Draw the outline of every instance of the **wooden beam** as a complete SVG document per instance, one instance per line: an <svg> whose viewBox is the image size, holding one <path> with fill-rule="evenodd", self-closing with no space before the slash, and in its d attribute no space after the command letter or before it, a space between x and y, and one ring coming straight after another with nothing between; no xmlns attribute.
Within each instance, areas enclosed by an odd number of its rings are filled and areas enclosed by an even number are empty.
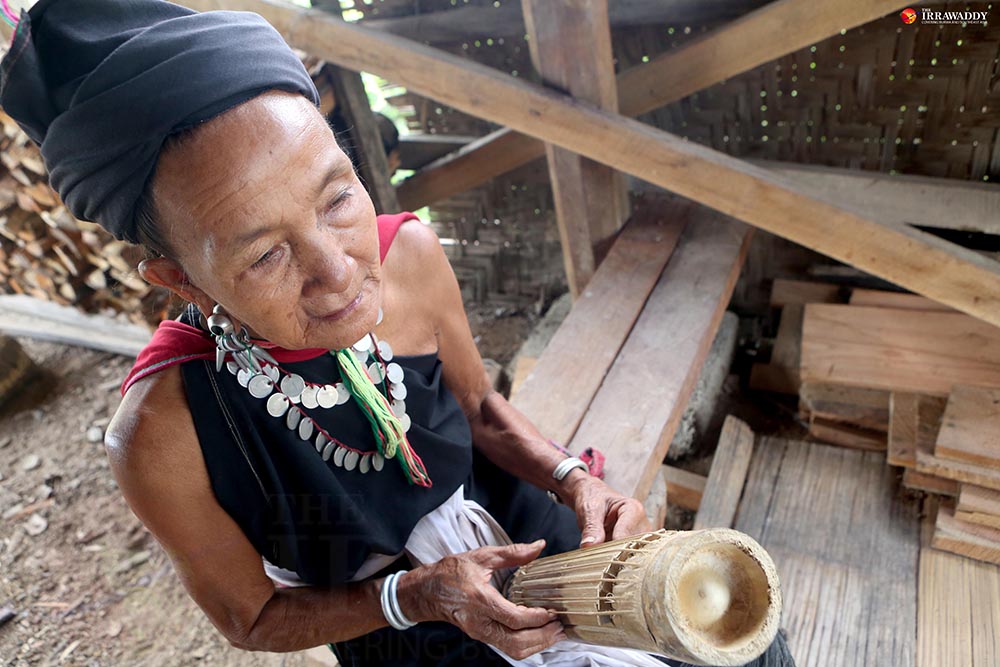
<svg viewBox="0 0 1000 667"><path fill-rule="evenodd" d="M705 208L695 212L658 282L582 420L569 446L576 452L597 442L607 457L606 480L613 488L638 499L644 499L679 425L730 298L745 257L752 229Z"/></svg>
<svg viewBox="0 0 1000 667"><path fill-rule="evenodd" d="M417 170L446 155L462 148L475 140L475 137L465 137L453 135L418 134L401 136L399 146L400 169Z"/></svg>
<svg viewBox="0 0 1000 667"><path fill-rule="evenodd" d="M143 326L123 322L101 315L88 315L75 308L22 295L0 295L0 331L11 336L21 336L106 351L134 358L151 338L151 332Z"/></svg>
<svg viewBox="0 0 1000 667"><path fill-rule="evenodd" d="M667 484L667 495L668 505L674 505L692 511L697 511L701 503L707 481L706 477L673 466L663 465L661 469Z"/></svg>
<svg viewBox="0 0 1000 667"><path fill-rule="evenodd" d="M908 392L891 392L890 399L890 420L888 437L887 460L889 465L903 467L909 469L915 466L919 420L920 395Z"/></svg>
<svg viewBox="0 0 1000 667"><path fill-rule="evenodd" d="M845 305L811 304L806 306L803 328L801 377L803 382L818 382L947 396L955 384L979 384L1000 386L1000 331L997 327L960 313L888 309Z"/></svg>
<svg viewBox="0 0 1000 667"><path fill-rule="evenodd" d="M427 43L456 42L478 37L519 37L525 33L525 19L520 5L515 2L506 2L498 7L486 6L468 6L389 19L365 19L361 23L364 27ZM609 7L609 17L612 28L619 28L656 23L667 25L673 21L687 26L731 18L763 4L767 0L614 0Z"/></svg>
<svg viewBox="0 0 1000 667"><path fill-rule="evenodd" d="M725 419L708 477L702 501L699 507L693 526L695 530L718 527L731 528L735 519L753 452L754 434L746 423L730 415Z"/></svg>
<svg viewBox="0 0 1000 667"><path fill-rule="evenodd" d="M776 0L678 48L671 50L647 63L625 71L618 78L619 110L625 116L637 116L681 99L689 95L838 33L866 23L907 5L897 0L835 0L819 3L808 0ZM482 152L469 150L415 175L400 185L400 200L410 207L418 207L476 186L512 168L498 163L491 169L491 156L497 153L517 154L525 161L513 165L518 166L542 155L544 151L541 143L516 134L515 129L494 132L479 148ZM781 39L773 39L776 29L781 31ZM462 178L454 178L456 171Z"/></svg>
<svg viewBox="0 0 1000 667"><path fill-rule="evenodd" d="M617 112L617 99L607 0L522 0L532 62L546 84L568 93L578 100L591 103L605 110ZM593 247L606 241L619 229L627 214L628 197L622 176L610 168L555 145L546 143L545 147L567 278L572 296L575 300L592 276L598 259Z"/></svg>
<svg viewBox="0 0 1000 667"><path fill-rule="evenodd" d="M347 124L359 174L370 195L377 214L393 214L400 211L400 205L397 199L395 188L391 183L388 164L380 132L370 105L361 75L357 72L333 65L327 64L324 71L332 86L337 106Z"/></svg>
<svg viewBox="0 0 1000 667"><path fill-rule="evenodd" d="M292 45L351 69L370 71L458 109L509 126L641 178L799 244L989 322L1000 325L1000 263L906 226L884 225L804 195L788 179L709 148L519 80L487 66L350 25L314 11L300 9L270 0L186 0L188 5L204 8L236 8L257 11L271 22ZM850 7L864 6L868 12L891 2L847 2ZM815 3L781 0L774 5L815 7ZM803 13L802 25L811 26L813 20ZM763 24L754 38L765 39ZM824 12L840 3L823 3ZM838 25L849 23L846 16L839 16Z"/></svg>
<svg viewBox="0 0 1000 667"><path fill-rule="evenodd" d="M982 488L972 485L962 484L956 507L956 518L966 521L1000 529L1000 491Z"/></svg>
<svg viewBox="0 0 1000 667"><path fill-rule="evenodd" d="M954 508L941 507L938 514L931 546L935 548L978 560L1000 565L1000 529L973 523L966 522L956 518Z"/></svg>
<svg viewBox="0 0 1000 667"><path fill-rule="evenodd" d="M948 178L891 174L861 170L763 160L750 160L755 164L788 177L798 184L804 193L858 214L889 223L1000 234L1000 186Z"/></svg>
<svg viewBox="0 0 1000 667"><path fill-rule="evenodd" d="M952 311L953 309L921 296L912 294L860 288L856 288L851 291L849 304L859 306L869 306L907 310L934 311Z"/></svg>
<svg viewBox="0 0 1000 667"><path fill-rule="evenodd" d="M934 452L937 457L974 463L987 468L1000 469L1000 388L981 386L955 385L949 395L941 427L935 446Z"/></svg>
<svg viewBox="0 0 1000 667"><path fill-rule="evenodd" d="M927 474L918 472L914 469L908 468L903 472L902 485L906 488L912 490L921 491L926 493L954 497L959 495L960 484L956 481Z"/></svg>
<svg viewBox="0 0 1000 667"><path fill-rule="evenodd" d="M694 208L693 204L677 201L666 203L661 200L646 203L623 230L585 292L577 301L512 399L512 403L530 419L546 437L560 443L568 443L573 436L644 306L672 254ZM553 378L572 378L572 389L554 383Z"/></svg>
<svg viewBox="0 0 1000 667"><path fill-rule="evenodd" d="M804 305L808 303L842 303L846 301L843 297L844 288L840 285L829 283L811 282L778 278L773 281L770 302L771 307L784 307L790 305Z"/></svg>

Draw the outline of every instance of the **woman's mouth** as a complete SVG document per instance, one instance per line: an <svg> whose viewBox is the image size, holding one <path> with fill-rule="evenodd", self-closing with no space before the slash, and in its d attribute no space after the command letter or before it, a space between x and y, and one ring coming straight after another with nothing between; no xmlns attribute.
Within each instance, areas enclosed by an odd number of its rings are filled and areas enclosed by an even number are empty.
<svg viewBox="0 0 1000 667"><path fill-rule="evenodd" d="M358 295L354 299L354 300L342 309L324 315L319 318L328 321L334 321L342 319L347 316L356 309L362 300L362 292L359 291Z"/></svg>

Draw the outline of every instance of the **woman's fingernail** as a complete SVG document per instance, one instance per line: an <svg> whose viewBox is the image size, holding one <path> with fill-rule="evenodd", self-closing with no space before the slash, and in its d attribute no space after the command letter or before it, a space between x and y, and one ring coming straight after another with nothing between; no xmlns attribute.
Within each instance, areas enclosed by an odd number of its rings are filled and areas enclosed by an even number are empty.
<svg viewBox="0 0 1000 667"><path fill-rule="evenodd" d="M584 538L581 542L581 546L585 546L592 543L596 542L596 538L592 536L591 536Z"/></svg>

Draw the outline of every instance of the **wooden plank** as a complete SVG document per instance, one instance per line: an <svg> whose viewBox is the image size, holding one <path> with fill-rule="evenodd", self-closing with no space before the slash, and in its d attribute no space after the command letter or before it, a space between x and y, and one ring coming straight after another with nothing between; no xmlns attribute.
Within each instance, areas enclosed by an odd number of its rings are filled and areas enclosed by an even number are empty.
<svg viewBox="0 0 1000 667"><path fill-rule="evenodd" d="M1000 263L913 228L881 224L801 194L790 180L724 153L621 116L578 103L572 99L454 55L350 25L314 11L301 9L271 0L185 0L197 8L234 8L255 10L271 22L293 45L317 56L355 70L372 72L455 108L513 128L638 177L843 262L989 322L1000 323ZM825 22L815 20L815 3L788 0L763 7L796 7L802 18L801 28L793 31L795 41ZM839 5L824 4L824 12L831 7L838 27L851 23ZM869 12L883 2L844 1L848 7ZM682 82L693 77L703 63L695 68L679 68L674 74ZM765 25L755 21L757 42L785 42L789 40L759 39Z"/></svg>
<svg viewBox="0 0 1000 667"><path fill-rule="evenodd" d="M770 302L771 306L778 307L783 307L791 305L803 305L809 303L844 303L843 294L844 288L838 284L811 282L778 278L773 281Z"/></svg>
<svg viewBox="0 0 1000 667"><path fill-rule="evenodd" d="M832 36L845 29L864 24L906 5L889 0L842 0L823 3L820 7L808 0L784 0L770 3L701 37L669 51L647 63L623 72L618 78L619 110L624 115L634 117L681 99L744 72ZM422 171L400 185L400 200L413 209L476 186L544 154L543 144L517 133L515 128L498 131L474 150L463 151L451 160ZM796 29L779 40L770 38L776 25L795 25ZM498 155L510 156L504 163L493 159ZM201 6L213 6L206 2L200 2Z"/></svg>
<svg viewBox="0 0 1000 667"><path fill-rule="evenodd" d="M667 484L667 495L668 503L689 510L695 511L699 509L707 482L706 477L672 466L664 465L660 467Z"/></svg>
<svg viewBox="0 0 1000 667"><path fill-rule="evenodd" d="M347 125L359 173L378 214L395 214L401 210L391 178L382 138L369 103L367 94L360 74L351 70L328 64L323 69L332 86L337 105Z"/></svg>
<svg viewBox="0 0 1000 667"><path fill-rule="evenodd" d="M967 484L962 484L956 507L956 518L969 522L988 526L1000 530L1000 491L978 487Z"/></svg>
<svg viewBox="0 0 1000 667"><path fill-rule="evenodd" d="M1000 388L964 385L955 385L949 397L934 452L937 457L969 462L1000 470Z"/></svg>
<svg viewBox="0 0 1000 667"><path fill-rule="evenodd" d="M874 171L753 159L754 163L791 178L820 199L892 224L909 224L935 228L952 229L1000 234L1000 189L995 184L966 181L960 179L883 173Z"/></svg>
<svg viewBox="0 0 1000 667"><path fill-rule="evenodd" d="M903 486L908 489L934 494L951 497L955 497L959 495L960 484L953 480L938 477L918 472L912 468L904 469L902 481Z"/></svg>
<svg viewBox="0 0 1000 667"><path fill-rule="evenodd" d="M917 642L917 667L995 667L1000 655L1000 570L997 566L969 559L928 547L920 548L918 591ZM933 514L929 522L933 525Z"/></svg>
<svg viewBox="0 0 1000 667"><path fill-rule="evenodd" d="M972 523L965 522L955 517L954 508L942 507L938 513L931 547L989 563L1000 564L1000 530Z"/></svg>
<svg viewBox="0 0 1000 667"><path fill-rule="evenodd" d="M546 84L607 111L616 112L618 108L607 0L522 0L529 48L533 65ZM546 153L567 277L571 293L575 299L594 273L595 264L594 246L602 245L617 232L628 213L628 197L623 178L613 169L555 145L546 144Z"/></svg>
<svg viewBox="0 0 1000 667"><path fill-rule="evenodd" d="M806 310L803 331L801 371L803 382L813 381L946 396L954 384L975 384L1000 385L1000 328L958 313L909 311L844 305L808 304Z"/></svg>
<svg viewBox="0 0 1000 667"><path fill-rule="evenodd" d="M735 527L757 539L773 558L782 583L784 606L782 627L786 631L789 646L798 667L829 667L835 665L914 665L914 629L916 625L916 570L919 541L919 523L915 504L900 498L894 483L895 475L879 454L771 438L758 438Z"/></svg>
<svg viewBox="0 0 1000 667"><path fill-rule="evenodd" d="M856 288L852 290L849 305L903 309L908 310L954 312L953 309L919 295L870 289Z"/></svg>
<svg viewBox="0 0 1000 667"><path fill-rule="evenodd" d="M668 506L668 489L665 472L662 466L655 478L650 492L644 503L645 512L656 530L665 527L666 517Z"/></svg>
<svg viewBox="0 0 1000 667"><path fill-rule="evenodd" d="M22 336L105 351L134 358L151 339L151 332L144 327L99 315L87 315L72 307L64 306L23 295L0 295L0 331L11 336Z"/></svg>
<svg viewBox="0 0 1000 667"><path fill-rule="evenodd" d="M455 135L442 135L419 134L401 136L399 146L400 169L417 170L446 155L462 148L475 141L476 137L466 137Z"/></svg>
<svg viewBox="0 0 1000 667"><path fill-rule="evenodd" d="M751 233L747 227L703 208L696 212L628 338L611 367L572 441L575 450L598 442L607 457L606 481L624 494L643 499L672 440L722 318L744 260Z"/></svg>
<svg viewBox="0 0 1000 667"><path fill-rule="evenodd" d="M749 467L754 445L754 434L746 423L730 415L725 419L706 484L703 498L694 521L694 530L716 527L731 527L735 518Z"/></svg>
<svg viewBox="0 0 1000 667"><path fill-rule="evenodd" d="M917 444L916 470L923 473L992 489L1000 489L1000 471L970 463L940 458L933 453L945 407L944 399L926 397L921 403L921 413Z"/></svg>
<svg viewBox="0 0 1000 667"><path fill-rule="evenodd" d="M890 465L908 468L913 468L916 463L917 435L918 431L920 395L908 392L891 392L890 411L891 415L888 436L887 461Z"/></svg>
<svg viewBox="0 0 1000 667"><path fill-rule="evenodd" d="M886 434L819 417L814 415L810 417L809 434L812 438L827 443L858 450L882 452L887 449L887 439Z"/></svg>
<svg viewBox="0 0 1000 667"><path fill-rule="evenodd" d="M890 415L889 404L889 392L883 390L832 384L812 381L803 383L800 388L800 406L811 415L832 422L840 422L871 430L883 432L888 432Z"/></svg>
<svg viewBox="0 0 1000 667"><path fill-rule="evenodd" d="M641 209L626 227L591 281L549 343L546 349L513 398L513 405L526 414L545 436L561 443L569 442L641 311L673 251L693 209L691 204L658 200ZM564 383L567 377L573 377L571 388Z"/></svg>

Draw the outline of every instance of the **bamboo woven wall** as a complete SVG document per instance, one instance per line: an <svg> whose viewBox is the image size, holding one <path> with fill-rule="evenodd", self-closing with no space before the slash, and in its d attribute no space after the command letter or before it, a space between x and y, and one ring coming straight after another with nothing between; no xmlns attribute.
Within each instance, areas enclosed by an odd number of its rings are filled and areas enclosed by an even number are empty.
<svg viewBox="0 0 1000 667"><path fill-rule="evenodd" d="M846 32L730 79L642 117L643 121L735 156L771 159L895 173L915 174L1000 183L1000 8L988 3L950 2L934 6L942 11L973 9L993 11L995 21L987 27L906 25L895 14ZM430 214L441 236L455 238L455 266L462 267L471 245L475 249L474 272L494 250L488 291L529 298L563 280L551 200L543 167L507 174L490 185L433 206ZM681 23L615 30L613 40L618 72L684 44L728 20L710 18L691 25ZM473 27L470 39L435 46L523 78L536 81L524 36L490 38ZM406 112L413 132L482 136L494 126L408 92L390 101ZM369 3L356 0L357 10L374 20L472 5L501 7L521 0L376 0Z"/></svg>

